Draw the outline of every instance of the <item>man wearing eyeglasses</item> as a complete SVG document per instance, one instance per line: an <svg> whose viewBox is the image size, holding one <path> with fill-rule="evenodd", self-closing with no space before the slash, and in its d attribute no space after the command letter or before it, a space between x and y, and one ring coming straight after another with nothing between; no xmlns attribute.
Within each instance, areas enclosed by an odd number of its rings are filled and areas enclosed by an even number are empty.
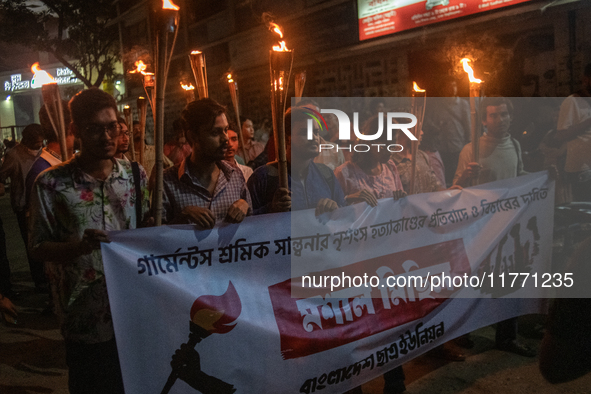
<svg viewBox="0 0 591 394"><path fill-rule="evenodd" d="M117 145L117 152L114 157L121 160L130 161L125 154L129 151L130 145L130 133L127 126L126 122L122 117L118 117L117 120L120 130Z"/></svg>
<svg viewBox="0 0 591 394"><path fill-rule="evenodd" d="M80 153L64 163L40 174L36 180L31 195L31 213L29 245L32 257L47 262L49 280L53 288L55 304L66 346L66 361L69 368L69 393L124 393L100 249L100 242L109 242L107 231L131 229L137 226L141 217L148 211L147 177L144 170L138 166L139 173L135 176L130 162L115 159L120 131L117 121L116 103L112 96L95 87L78 93L69 103L72 120L71 130L81 143Z"/></svg>

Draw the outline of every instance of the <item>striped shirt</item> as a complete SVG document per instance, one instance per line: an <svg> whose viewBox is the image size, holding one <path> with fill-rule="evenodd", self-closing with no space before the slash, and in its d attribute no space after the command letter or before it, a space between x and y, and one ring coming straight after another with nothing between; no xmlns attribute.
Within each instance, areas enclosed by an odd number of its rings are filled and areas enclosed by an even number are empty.
<svg viewBox="0 0 591 394"><path fill-rule="evenodd" d="M195 206L209 209L213 214L217 222L223 221L226 217L228 210L232 204L240 199L246 200L249 205L249 216L252 211L252 204L243 173L222 160L215 163L220 170L213 195L199 181L190 171L189 156L178 165L168 168L164 171L163 180L164 185L162 222L168 223L181 218L183 209L189 206Z"/></svg>

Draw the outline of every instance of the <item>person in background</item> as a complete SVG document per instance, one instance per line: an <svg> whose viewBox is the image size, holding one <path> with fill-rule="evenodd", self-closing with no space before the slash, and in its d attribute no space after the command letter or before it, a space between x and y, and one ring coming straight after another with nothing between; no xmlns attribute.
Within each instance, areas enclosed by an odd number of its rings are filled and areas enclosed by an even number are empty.
<svg viewBox="0 0 591 394"><path fill-rule="evenodd" d="M432 148L438 151L441 157L445 170L445 178L449 186L451 186L458 163L460 153L465 145L469 143L471 139L471 127L470 108L468 102L458 96L457 81L453 78L449 77L443 81L443 89L444 97L440 97L429 99L427 106L428 110L423 128L428 139L432 141Z"/></svg>
<svg viewBox="0 0 591 394"><path fill-rule="evenodd" d="M553 139L556 146L566 142L566 160L564 166L568 182L571 186L573 201L591 201L591 62L585 66L582 81L582 88L565 99L560 108L557 129Z"/></svg>
<svg viewBox="0 0 591 394"><path fill-rule="evenodd" d="M523 168L523 162L519 143L511 137L508 133L512 118L513 108L511 101L504 97L491 96L484 99L481 104L481 111L483 115L482 124L487 130L480 139L480 163L473 162L472 142L466 145L460 153L458 165L454 180L454 185L459 185L463 187L469 187L476 179L478 184L482 184L499 180L512 178L527 174ZM497 323L495 343L498 349L528 357L534 357L536 352L517 341L517 317ZM498 302L512 302L508 299L499 299ZM556 177L552 174L557 170L554 168L549 175Z"/></svg>
<svg viewBox="0 0 591 394"><path fill-rule="evenodd" d="M141 166L126 161L114 159L120 130L117 120L117 105L114 98L96 87L79 92L69 103L72 119L71 130L81 143L80 153L61 165L51 168L38 176L31 194L30 251L33 259L47 261L48 275L54 294L54 301L66 347L66 360L69 370L69 390L71 394L123 394L124 391L100 248L101 242L109 242L107 231L131 229L138 227L148 212L147 176Z"/></svg>
<svg viewBox="0 0 591 394"><path fill-rule="evenodd" d="M164 155L175 165L180 164L186 157L190 156L192 151L191 146L187 141L185 135L185 126L182 119L176 119L173 123L173 138L167 142L164 146Z"/></svg>
<svg viewBox="0 0 591 394"><path fill-rule="evenodd" d="M33 164L41 152L44 138L43 133L43 128L38 124L30 124L23 130L21 143L16 146L7 153L0 169L0 195L4 194L6 180L10 178L10 196L11 206L17 218L18 224L23 241L27 246L28 231L26 203L26 194L25 183L26 177ZM29 264L32 276L36 286L39 290L43 285L43 271L39 272L38 265L34 261L29 258ZM2 279L9 288L1 288L0 291L10 297L11 291L9 279ZM8 260L2 257L2 263L7 265L1 269L10 279L10 269L8 265Z"/></svg>
<svg viewBox="0 0 591 394"><path fill-rule="evenodd" d="M396 165L390 158L392 153L385 148L389 145L385 133L377 140L372 142L377 145L384 144L380 147L373 147L367 152L354 152L351 159L336 169L335 174L345 194L345 198L348 204L358 203L364 201L373 206L377 206L378 200L385 198L393 198L397 200L406 196ZM368 135L374 133L378 126L381 115L377 115L368 120L364 126L362 133Z"/></svg>
<svg viewBox="0 0 591 394"><path fill-rule="evenodd" d="M334 149L323 149L314 159L314 163L323 164L330 168L333 171L345 162L345 157L342 151L336 149L337 143L332 143ZM322 144L332 144L325 140L324 136L328 137L335 133L337 134L337 140L338 138L338 121L336 124L332 123L333 130L324 130L328 127L321 126L319 134L319 146ZM317 102L309 98L305 98L300 101L297 106L306 109L311 109L319 113L320 109ZM331 113L326 115L332 115ZM334 129L335 125L336 129Z"/></svg>
<svg viewBox="0 0 591 394"><path fill-rule="evenodd" d="M229 139L228 147L226 151L224 160L232 166L241 170L244 176L246 183L253 172L252 168L244 165L237 162L236 157L237 153L239 149L239 139L238 135L235 130L236 129L236 125L230 122L228 132L228 141Z"/></svg>
<svg viewBox="0 0 591 394"><path fill-rule="evenodd" d="M294 107L287 110L285 114L285 129L286 151L288 170L288 182L289 188L279 188L278 162L272 162L255 170L248 182L248 188L252 196L254 215L316 208L316 215L334 211L339 207L346 205L343 191L330 168L322 164L317 164L312 161L318 154L319 134L319 126L314 122L314 137L311 141L307 139L307 121L309 117L304 109L298 107Z"/></svg>
<svg viewBox="0 0 591 394"><path fill-rule="evenodd" d="M126 154L129 150L130 146L129 141L130 143L130 133L127 126L126 122L124 118L119 116L117 120L120 130L117 145L117 152L114 157L114 158L122 160L129 161Z"/></svg>
<svg viewBox="0 0 591 394"><path fill-rule="evenodd" d="M251 119L245 117L241 117L241 131L246 157L242 157L242 152L239 150L238 155L243 159L244 163L254 169L261 165L265 164L266 159L262 162L256 159L265 151L265 144L254 140L254 128L253 123Z"/></svg>
<svg viewBox="0 0 591 394"><path fill-rule="evenodd" d="M417 152L416 162L415 187L414 194L427 193L446 190L445 183L439 180L432 166L432 159L427 153L419 149ZM405 190L410 194L410 185L412 169L412 142L407 136L402 133L397 133L397 143L403 147L401 152L392 153L392 158L398 169L401 181ZM423 147L422 140L424 136L422 130L419 137L419 144ZM448 189L462 189L462 186L454 185Z"/></svg>
<svg viewBox="0 0 591 394"><path fill-rule="evenodd" d="M38 158L34 162L26 176L25 181L25 204L27 212L27 217L29 217L30 199L35 179L42 172L53 166L57 166L63 162L61 154L60 144L58 140L58 133L53 127L48 114L45 104L39 111L39 118L46 144ZM36 290L39 292L49 292L47 278L44 271L44 263L41 261L33 261L29 255L29 262ZM68 157L72 157L74 152L75 138L69 126L71 119L67 100L62 100L62 104L64 121L67 126L66 131L66 149ZM26 245L28 245L28 226L27 229Z"/></svg>

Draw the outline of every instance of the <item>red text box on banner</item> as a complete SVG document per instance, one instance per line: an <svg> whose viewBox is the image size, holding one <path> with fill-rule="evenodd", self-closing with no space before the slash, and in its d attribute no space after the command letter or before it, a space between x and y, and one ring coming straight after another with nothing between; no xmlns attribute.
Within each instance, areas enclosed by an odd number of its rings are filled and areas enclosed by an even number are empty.
<svg viewBox="0 0 591 394"><path fill-rule="evenodd" d="M331 292L331 288L301 288L308 296L304 298L291 298L291 286L301 286L301 278L285 281L269 287L269 292L281 340L281 351L284 359L301 357L331 349L384 331L424 317L454 293L453 288L432 288L428 282L422 289L417 286L400 286L387 287L387 277L404 276L408 280L411 276L425 278L436 275L462 275L470 272L470 265L462 238L399 252L351 264L345 267L312 274L320 278L327 276L376 276L381 279L378 287L338 287Z"/></svg>

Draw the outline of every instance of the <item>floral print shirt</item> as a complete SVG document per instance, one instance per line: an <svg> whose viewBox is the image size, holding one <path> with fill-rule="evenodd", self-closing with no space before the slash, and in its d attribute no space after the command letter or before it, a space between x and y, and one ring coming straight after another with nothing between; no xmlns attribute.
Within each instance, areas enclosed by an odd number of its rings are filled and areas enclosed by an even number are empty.
<svg viewBox="0 0 591 394"><path fill-rule="evenodd" d="M79 159L76 155L71 160L47 170L40 174L35 183L31 197L31 213L29 246L35 247L44 242L65 242L81 240L85 229L97 229L108 231L131 229L136 228L136 189L132 171L131 163L121 160L113 159L113 171L104 181L96 179L82 171L78 164ZM91 254L85 255L66 263L58 263L46 262L46 269L52 288L55 307L62 326L62 334L67 341L86 343L98 343L107 341L113 338L114 334L101 254L101 250L94 250ZM140 167L141 202L143 214L148 211L148 201L147 178L145 171Z"/></svg>

